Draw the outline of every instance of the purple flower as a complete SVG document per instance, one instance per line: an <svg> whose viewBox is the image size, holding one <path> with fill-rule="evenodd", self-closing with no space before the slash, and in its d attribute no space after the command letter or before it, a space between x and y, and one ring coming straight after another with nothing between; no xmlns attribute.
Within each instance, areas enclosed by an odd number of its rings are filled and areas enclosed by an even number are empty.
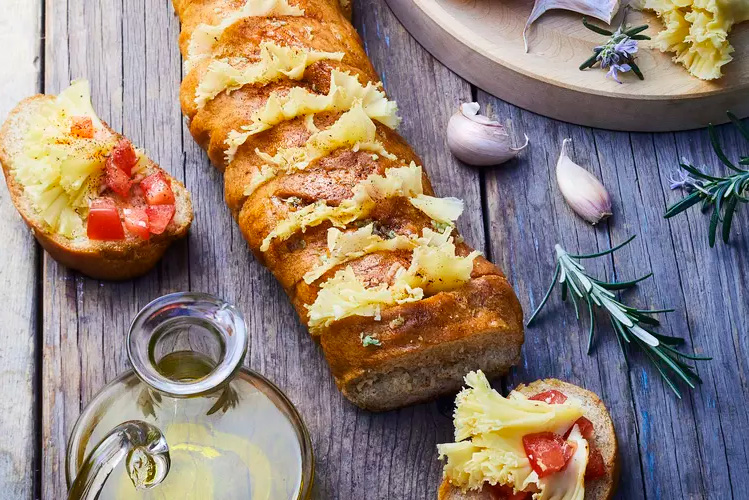
<svg viewBox="0 0 749 500"><path fill-rule="evenodd" d="M681 170L679 170L669 176L670 188L671 190L682 189L688 192L691 192L701 187L698 182L688 174Z"/></svg>
<svg viewBox="0 0 749 500"><path fill-rule="evenodd" d="M617 83L622 84L618 77L618 73L623 73L627 72L631 70L631 65L624 63L626 64L612 64L606 76L613 78Z"/></svg>
<svg viewBox="0 0 749 500"><path fill-rule="evenodd" d="M622 54L626 57L628 56L630 57L634 55L638 50L638 46L637 41L627 37L617 43L614 48L615 52Z"/></svg>

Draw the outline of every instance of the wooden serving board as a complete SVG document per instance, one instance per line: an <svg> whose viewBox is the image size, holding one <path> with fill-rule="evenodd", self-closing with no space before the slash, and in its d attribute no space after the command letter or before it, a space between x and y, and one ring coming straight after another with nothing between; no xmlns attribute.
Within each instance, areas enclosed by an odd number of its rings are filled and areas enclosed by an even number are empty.
<svg viewBox="0 0 749 500"><path fill-rule="evenodd" d="M437 58L462 77L501 99L534 112L554 118L583 125L609 129L636 131L665 131L690 129L727 121L725 111L730 110L742 117L749 115L749 23L736 26L729 39L736 49L733 61L724 67L724 76L719 82L705 82L690 76L684 67L671 62L671 56L651 47L651 42L641 42L638 64L646 78L641 82L632 74L623 75L621 85L605 76L605 71L598 69L581 71L577 68L605 38L585 28L579 14L559 10L546 12L529 30L529 52L525 53L522 32L533 5L533 0L387 0L392 10L410 33ZM630 11L628 19L630 25L649 23L651 27L645 34L653 35L663 27L654 15Z"/></svg>

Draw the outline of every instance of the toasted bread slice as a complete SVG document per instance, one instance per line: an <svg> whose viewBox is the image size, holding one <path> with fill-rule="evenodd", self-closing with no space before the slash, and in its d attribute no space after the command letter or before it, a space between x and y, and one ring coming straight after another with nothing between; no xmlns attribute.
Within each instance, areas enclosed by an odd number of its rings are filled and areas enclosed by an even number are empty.
<svg viewBox="0 0 749 500"><path fill-rule="evenodd" d="M143 157L141 175L146 176L161 171L170 183L175 200L175 212L164 233L151 235L147 240L127 233L124 239L108 241L91 240L85 234L70 238L62 235L51 229L26 194L25 189L14 174L17 160L24 151L25 143L35 116L47 102L54 100L56 96L39 94L25 99L13 110L0 130L0 160L12 201L42 247L58 262L93 278L113 280L124 280L144 274L154 266L173 241L186 235L193 218L191 198L184 185L167 174L151 160ZM123 137L102 123L118 140ZM101 175L99 182L103 182Z"/></svg>
<svg viewBox="0 0 749 500"><path fill-rule="evenodd" d="M531 383L527 385L521 384L514 390L529 397L550 390L556 390L581 401L585 417L592 422L594 429L594 444L601 453L606 469L606 475L593 480L585 479L585 500L609 500L613 497L618 481L620 464L618 459L617 440L610 414L598 396L592 392L578 386L556 379L543 379ZM438 490L438 500L502 500L487 487L477 491L464 491L452 485L445 478Z"/></svg>

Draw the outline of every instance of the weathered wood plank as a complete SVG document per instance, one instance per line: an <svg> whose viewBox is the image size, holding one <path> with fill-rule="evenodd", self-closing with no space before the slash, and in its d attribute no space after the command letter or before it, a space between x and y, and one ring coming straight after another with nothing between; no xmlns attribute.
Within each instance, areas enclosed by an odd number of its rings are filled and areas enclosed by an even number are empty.
<svg viewBox="0 0 749 500"><path fill-rule="evenodd" d="M632 353L629 378L609 326L601 321L593 357L584 355L588 323L577 324L572 311L561 305L556 292L537 326L527 330L523 364L511 381L523 381L551 375L563 377L597 391L613 412L624 463L618 498L731 498L737 482L746 483L746 441L726 439L725 422L730 421L731 435L746 435L746 338L735 332L746 331L745 267L746 213L737 218L732 248L707 251L706 219L695 212L683 220L664 221L665 207L680 195L668 193L668 174L685 154L675 148L681 142L694 148L695 162L715 165L704 131L674 134L629 134L585 129L549 120L504 104L479 91L479 102L495 106L501 119L508 122L517 141L527 132L533 143L519 161L486 172L486 189L492 256L509 274L529 315L542 296L553 271L553 244L559 242L570 250L584 252L605 248L637 232L641 237L609 261L585 264L605 276L628 279L654 270L655 278L640 285L638 291L627 295L634 304L646 307L676 306L677 312L667 317L661 332L686 337L688 350L712 354L716 359L697 368L705 383L695 391L684 390L684 401L677 400L642 355ZM606 227L593 229L573 215L561 198L556 185L554 168L563 136L574 137L574 158L599 176L612 194L615 215ZM737 155L737 137L723 130L729 137L727 152ZM539 264L528 267L528 258ZM702 239L695 244L696 231Z"/></svg>
<svg viewBox="0 0 749 500"><path fill-rule="evenodd" d="M183 165L181 119L176 103L180 68L179 57L168 47L168 41L177 37L178 25L168 6L154 0L131 2L110 0L103 2L47 2L46 53L46 91L56 93L76 78L88 78L91 83L94 107L105 121L128 136L178 179L183 179ZM42 433L44 456L42 471L42 498L64 498L66 490L64 471L66 443L79 412L105 384L128 368L125 347L126 330L135 313L149 301L165 293L188 289L187 243L178 243L168 251L164 261L145 277L124 283L99 282L85 278L58 265L46 255L44 261L44 321L43 420Z"/></svg>
<svg viewBox="0 0 749 500"><path fill-rule="evenodd" d="M595 251L609 247L609 235L606 226L593 229L569 210L556 187L555 167L563 138L573 138L572 157L600 176L600 167L597 160L595 138L591 130L544 118L508 105L480 91L478 95L480 103L493 111L501 121L507 124L516 141L521 141L524 134L529 134L531 145L516 161L486 171L487 212L492 260L506 271L519 296L528 317L541 299L552 277L554 264L554 244L559 243L571 252ZM594 343L595 356L586 356L588 328L577 323L573 309L559 305L558 290L535 325L527 329L522 364L509 378L510 385L546 377L555 377L582 385L599 394L608 405L617 427L622 459L622 476L628 479L620 484L620 498L643 498L643 487L637 448L637 436L629 385L620 383L619 375L626 367L614 338L601 332ZM602 260L585 262L588 269L602 276L609 276L613 273L610 261Z"/></svg>
<svg viewBox="0 0 749 500"><path fill-rule="evenodd" d="M6 390L0 405L2 417L2 431L0 435L0 486L5 496L16 499L30 499L37 495L35 470L38 466L38 439L35 431L38 403L37 394L37 344L36 340L38 297L37 245L32 235L14 208L7 190L3 188L0 197L0 220L3 220L0 250L3 260L0 270L0 301L3 305L0 321L5 330L0 340L0 359L2 363L0 383ZM41 23L42 13L40 4L21 0L11 0L3 5L3 9L14 12L13 16L3 15L0 19L0 44L14 49L0 52L0 67L13 70L0 80L0 121L4 119L18 101L39 91L41 86Z"/></svg>
<svg viewBox="0 0 749 500"><path fill-rule="evenodd" d="M380 415L359 411L342 397L333 382L322 354L298 321L285 295L267 270L253 259L223 203L221 179L185 129L184 140L186 180L195 200L196 218L189 244L192 288L217 294L237 304L247 317L251 334L251 346L247 364L277 383L297 406L307 422L313 441L316 459L315 498L336 499L361 498L389 498L432 499L440 479L440 467L436 459L436 443L450 438L451 420L438 412L435 405L424 405ZM355 22L390 93L400 104L404 119L403 134L417 145L438 191L467 198L467 209L463 229L467 240L481 248L484 244L478 178L473 171L458 168L446 152L443 132L447 119L459 101L470 99L470 87L436 63L410 38L382 2L370 1L357 4ZM425 75L418 85L427 86L427 91L412 92L415 73ZM436 104L430 96L436 93L447 97Z"/></svg>
<svg viewBox="0 0 749 500"><path fill-rule="evenodd" d="M749 447L746 437L749 430L749 387L746 379L749 344L745 334L748 330L749 297L746 290L749 249L749 214L744 206L735 216L730 245L719 243L711 250L708 245L708 218L696 208L670 221L674 250L679 257L676 261L687 318L688 327L693 343L715 359L701 367L700 374L705 381L695 398L694 409L697 426L697 438L702 451L700 472L706 479L706 490L712 494L743 498L749 479L747 463ZM685 158L710 172L724 174L726 170L712 152L706 131L695 131L656 138L657 159L662 171L669 171L677 166L677 159ZM749 144L738 136L733 128L726 126L720 128L721 141L728 156L734 158L749 151ZM667 203L675 202L683 193L668 193L668 182L663 182Z"/></svg>
<svg viewBox="0 0 749 500"><path fill-rule="evenodd" d="M516 140L526 131L534 142L518 161L480 173L452 160L444 143L444 126L459 102L471 100L471 88L433 59L406 33L381 0L362 0L355 5L355 23L390 95L398 100L404 120L402 131L420 153L439 194L464 197L467 208L460 227L469 243L483 249L507 272L529 314L551 277L554 242L581 251L603 249L637 231L642 238L615 258L590 264L601 275L625 278L653 268L657 281L644 284L631 300L642 306L674 305L679 311L669 317L661 331L686 336L689 343L717 359L698 368L706 384L678 402L639 356L633 356L629 374L613 337L602 320L593 356L585 355L586 330L555 298L536 328L528 329L523 363L507 381L511 384L554 375L586 386L600 394L613 411L624 461L619 498L698 498L736 495L747 482L747 361L749 352L746 280L747 213L738 217L732 246L708 250L705 218L696 212L668 222L660 218L666 204L679 196L667 190L666 173L681 155L716 166L703 133L632 135L589 130L537 117L479 92L479 101L509 121ZM275 381L299 407L313 436L317 465L315 498L433 498L441 475L434 444L450 439L453 425L447 413L451 400L380 414L359 411L343 399L331 379L322 354L298 322L284 293L264 268L253 259L223 203L222 181L182 124L177 99L180 65L176 42L179 27L169 5L157 0L87 2L46 0L45 91L57 92L77 76L91 79L95 107L111 125L132 138L175 176L185 181L194 198L196 217L189 241L173 248L155 271L136 281L118 284L91 281L62 268L45 256L43 289L42 498L64 498L64 446L80 410L105 383L128 368L123 338L130 319L145 303L163 293L188 289L213 293L237 304L247 317L252 337L247 364ZM572 215L557 192L553 169L563 137L573 136L575 158L600 176L613 192L616 214L611 224L594 230ZM485 239L479 177L485 177L485 203L490 242ZM737 134L722 128L730 153L742 151ZM30 496L30 482L21 486L21 495ZM33 302L25 319L33 327Z"/></svg>

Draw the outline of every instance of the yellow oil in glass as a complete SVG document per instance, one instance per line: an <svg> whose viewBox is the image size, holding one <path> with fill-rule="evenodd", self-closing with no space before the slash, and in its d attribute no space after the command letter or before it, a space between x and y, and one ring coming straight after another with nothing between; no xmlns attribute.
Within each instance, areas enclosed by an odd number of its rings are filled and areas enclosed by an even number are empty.
<svg viewBox="0 0 749 500"><path fill-rule="evenodd" d="M272 398L255 385L247 372L240 371L228 385L207 396L184 398L173 398L157 393L146 386L134 375L123 380L117 390L113 390L88 437L85 449L87 454L110 429L126 420L139 419L154 424L165 436L170 449L171 468L164 482L150 490L136 490L125 470L124 461L114 469L102 492L101 499L138 499L161 500L184 499L207 500L211 499L276 500L297 499L302 488L303 465L300 438L288 415L279 409ZM211 360L191 351L179 351L168 355L158 363L159 370L172 380L189 381L205 376L213 367Z"/></svg>

